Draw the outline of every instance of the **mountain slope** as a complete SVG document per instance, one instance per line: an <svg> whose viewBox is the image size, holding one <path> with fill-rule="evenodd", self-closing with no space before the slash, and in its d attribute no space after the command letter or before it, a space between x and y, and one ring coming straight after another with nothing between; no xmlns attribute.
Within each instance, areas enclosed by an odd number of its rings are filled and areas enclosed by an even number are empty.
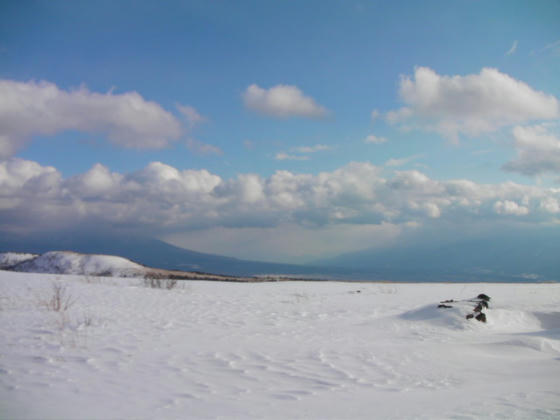
<svg viewBox="0 0 560 420"><path fill-rule="evenodd" d="M28 273L59 274L72 275L114 277L125 277L144 278L156 288L164 287L169 288L166 284L175 286L177 280L197 280L243 282L262 282L269 281L290 280L290 278L236 276L175 270L169 270L144 266L122 257L110 255L88 254L79 253L72 251L50 251L40 255L7 253L0 253L0 270ZM172 283L163 283L159 280L167 280Z"/></svg>
<svg viewBox="0 0 560 420"><path fill-rule="evenodd" d="M325 271L314 267L241 260L234 258L197 252L177 247L156 239L131 236L88 234L56 233L56 234L27 237L22 237L14 235L3 235L0 239L0 252L29 252L39 254L54 250L70 250L81 253L118 255L148 266L172 270L195 271L228 275L247 276L266 274L283 274L311 276L320 274Z"/></svg>
<svg viewBox="0 0 560 420"><path fill-rule="evenodd" d="M82 254L69 251L51 251L38 256L21 261L10 268L11 270L21 272L42 273L65 274L126 277L138 277L142 276L146 273L147 268L122 257L106 255Z"/></svg>
<svg viewBox="0 0 560 420"><path fill-rule="evenodd" d="M392 248L362 251L315 262L312 266L291 265L251 261L197 252L177 247L158 240L122 235L80 234L60 233L25 238L12 235L1 235L0 240L0 252L30 252L39 254L53 250L70 250L83 253L118 255L148 266L172 270L193 271L238 276L250 276L268 274L356 280L419 281L496 281L500 282L541 281L560 281L560 228L548 227L535 232L529 232L521 229L473 238L455 238L444 241L426 243L421 241L402 242Z"/></svg>
<svg viewBox="0 0 560 420"><path fill-rule="evenodd" d="M546 228L533 233L522 230L503 232L498 236L488 236L469 239L460 238L434 244L419 242L406 244L401 243L394 247L381 250L368 250L339 256L331 259L316 261L317 265L351 267L355 275L368 274L373 278L407 281L552 281L560 281L560 228Z"/></svg>

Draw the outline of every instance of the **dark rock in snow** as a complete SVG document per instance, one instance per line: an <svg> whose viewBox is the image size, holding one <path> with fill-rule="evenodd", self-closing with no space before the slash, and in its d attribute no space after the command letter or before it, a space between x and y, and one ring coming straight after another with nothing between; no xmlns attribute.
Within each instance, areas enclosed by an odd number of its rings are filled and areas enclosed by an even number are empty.
<svg viewBox="0 0 560 420"><path fill-rule="evenodd" d="M469 320L473 318L481 322L486 322L486 314L482 313L484 309L489 307L488 303L491 298L485 294L479 294L476 298L472 299L461 300L457 301L452 299L448 300L441 301L437 308L453 308L453 306L447 304L450 303L471 302L477 305L473 308L473 312L466 315L466 319Z"/></svg>
<svg viewBox="0 0 560 420"><path fill-rule="evenodd" d="M486 322L486 315L482 312L478 314L475 318L477 320L481 322L487 323Z"/></svg>

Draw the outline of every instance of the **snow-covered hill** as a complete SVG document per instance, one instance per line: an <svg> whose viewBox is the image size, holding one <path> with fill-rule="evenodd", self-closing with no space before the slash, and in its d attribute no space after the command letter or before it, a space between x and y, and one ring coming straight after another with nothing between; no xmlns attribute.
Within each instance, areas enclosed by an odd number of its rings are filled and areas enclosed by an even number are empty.
<svg viewBox="0 0 560 420"><path fill-rule="evenodd" d="M560 284L405 284L314 282L248 283L180 282L174 290L150 289L140 279L0 272L0 418L78 419L82 418L299 419L560 419ZM473 306L437 309L438 302L445 299L466 299L484 292L492 297L487 323L465 320L465 312ZM46 305L58 289L72 304L63 312L48 310Z"/></svg>
<svg viewBox="0 0 560 420"><path fill-rule="evenodd" d="M21 272L86 275L103 276L134 277L142 277L146 272L146 268L125 258L115 256L103 255L82 254L68 251L52 251L41 255L30 258L24 259L19 263L12 266L11 270ZM0 259L1 257L6 254L0 254Z"/></svg>
<svg viewBox="0 0 560 420"><path fill-rule="evenodd" d="M107 255L85 254L69 251L51 251L40 255L8 252L9 253L0 253L0 270L6 270L19 272L74 275L116 277L129 277L162 279L169 278L181 280L214 280L221 281L254 282L285 280L290 280L290 277L269 277L265 276L255 277L244 277L185 271L169 270L147 267L141 265L122 257Z"/></svg>
<svg viewBox="0 0 560 420"><path fill-rule="evenodd" d="M38 256L36 254L24 253L9 252L5 253L0 253L0 269L8 269L20 263L28 260L33 259Z"/></svg>

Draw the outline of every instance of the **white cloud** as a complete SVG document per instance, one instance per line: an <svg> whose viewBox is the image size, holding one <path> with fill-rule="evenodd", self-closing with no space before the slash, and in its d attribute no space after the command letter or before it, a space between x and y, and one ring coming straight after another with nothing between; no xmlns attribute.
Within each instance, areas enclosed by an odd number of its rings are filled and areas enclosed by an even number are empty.
<svg viewBox="0 0 560 420"><path fill-rule="evenodd" d="M275 159L278 160L299 160L303 161L305 160L309 160L309 157L304 155L300 155L288 154L284 152L280 152L275 155Z"/></svg>
<svg viewBox="0 0 560 420"><path fill-rule="evenodd" d="M557 40L552 42L544 46L544 47L537 51L533 51L532 50L531 55L539 54L547 52L549 52L553 54L560 54L560 39Z"/></svg>
<svg viewBox="0 0 560 420"><path fill-rule="evenodd" d="M98 163L93 166L90 170L83 174L78 175L69 180L68 184L72 190L80 190L85 199L96 197L100 197L115 192L115 188L119 185L123 177L117 173L111 173L108 168Z"/></svg>
<svg viewBox="0 0 560 420"><path fill-rule="evenodd" d="M317 144L312 146L306 146L294 147L289 150L294 153L289 154L284 152L280 152L275 155L275 160L298 160L303 161L311 159L306 154L318 153L317 152L332 150L334 147L322 144Z"/></svg>
<svg viewBox="0 0 560 420"><path fill-rule="evenodd" d="M524 216L530 213L528 208L517 203L509 200L503 201L497 201L494 205L494 210L499 214L507 215Z"/></svg>
<svg viewBox="0 0 560 420"><path fill-rule="evenodd" d="M296 117L315 118L322 118L326 116L328 112L324 107L316 103L313 98L304 95L298 87L289 85L277 85L268 89L264 89L255 84L251 84L243 94L245 106L250 109L269 116L280 118Z"/></svg>
<svg viewBox="0 0 560 420"><path fill-rule="evenodd" d="M317 145L309 146L305 146L297 147L290 149L294 152L305 154L306 153L316 153L316 152L332 150L332 146L330 146L322 144L315 144Z"/></svg>
<svg viewBox="0 0 560 420"><path fill-rule="evenodd" d="M422 157L423 155L419 154L403 158L398 159L392 158L388 160L385 164L386 167L394 167L403 166L413 161Z"/></svg>
<svg viewBox="0 0 560 420"><path fill-rule="evenodd" d="M207 121L207 118L203 116L193 107L189 105L183 105L177 104L177 108L179 111L186 119L190 129L202 123Z"/></svg>
<svg viewBox="0 0 560 420"><path fill-rule="evenodd" d="M401 77L399 95L406 105L400 109L387 113L386 117L389 122L395 124L402 124L430 131L434 131L453 141L458 141L460 135L474 136L495 131L505 126L524 123L536 120L548 120L560 118L560 103L556 97L533 89L528 85L492 68L483 68L480 73L463 76L441 76L431 69L424 67L416 67L413 79L407 76Z"/></svg>
<svg viewBox="0 0 560 420"><path fill-rule="evenodd" d="M85 86L75 90L66 91L58 88L55 84L44 81L38 82L20 82L9 80L0 80L0 157L6 157L13 154L19 149L34 135L48 136L67 130L76 130L91 133L105 133L111 142L123 147L136 148L162 148L167 146L182 134L181 124L173 115L154 102L146 100L136 92L128 92L121 94L90 92Z"/></svg>
<svg viewBox="0 0 560 420"><path fill-rule="evenodd" d="M503 168L509 171L517 172L530 176L549 173L556 174L560 174L560 138L549 131L549 129L543 125L538 125L534 126L518 126L513 129L513 134L517 151L517 158L505 164Z"/></svg>
<svg viewBox="0 0 560 420"><path fill-rule="evenodd" d="M223 151L219 147L205 143L191 136L189 136L186 141L187 148L193 152L202 155L207 155L211 154L222 155ZM197 126L207 121L207 118L203 116L193 107L189 105L182 105L178 104L177 108L187 121L188 129L191 131Z"/></svg>
<svg viewBox="0 0 560 420"><path fill-rule="evenodd" d="M543 49L545 51L551 50L557 53L560 53L560 39L546 45Z"/></svg>
<svg viewBox="0 0 560 420"><path fill-rule="evenodd" d="M507 55L511 55L515 53L517 49L518 43L518 42L519 41L515 40L512 45L510 49L504 54Z"/></svg>
<svg viewBox="0 0 560 420"><path fill-rule="evenodd" d="M542 199L540 203L540 207L547 212L555 214L560 213L560 201L554 198L550 197L545 197L547 198Z"/></svg>
<svg viewBox="0 0 560 420"><path fill-rule="evenodd" d="M31 180L35 180L40 178L54 174L58 174L58 171L54 167L48 166L42 166L36 162L18 159L11 159L6 161L0 162L0 185L4 191L17 191L17 189L22 188L25 184Z"/></svg>
<svg viewBox="0 0 560 420"><path fill-rule="evenodd" d="M0 229L53 229L76 226L121 226L145 232L166 233L220 227L238 229L251 228L273 228L283 225L314 227L342 225L421 224L435 219L447 224L463 225L476 221L492 221L513 216L533 223L554 222L559 215L560 189L521 185L509 182L500 184L479 184L465 180L437 181L416 170L397 171L389 176L384 176L383 168L366 163L351 163L334 171L315 174L299 174L288 171L278 171L267 178L254 174L242 174L226 180L205 170L183 170L155 161L142 170L130 173L115 173L99 163L83 174L64 179L56 169L20 159L11 159L0 163Z"/></svg>
<svg viewBox="0 0 560 420"><path fill-rule="evenodd" d="M387 142L387 139L383 137L379 137L374 135L369 135L364 139L364 143L375 144L381 144Z"/></svg>
<svg viewBox="0 0 560 420"><path fill-rule="evenodd" d="M194 138L188 138L186 142L188 149L196 153L204 155L211 154L222 155L223 151L218 147L210 144L204 143Z"/></svg>

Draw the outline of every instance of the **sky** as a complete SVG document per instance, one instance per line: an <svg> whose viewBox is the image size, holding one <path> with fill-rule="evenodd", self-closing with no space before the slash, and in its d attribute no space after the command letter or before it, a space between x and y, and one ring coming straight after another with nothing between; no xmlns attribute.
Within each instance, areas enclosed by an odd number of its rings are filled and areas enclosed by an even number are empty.
<svg viewBox="0 0 560 420"><path fill-rule="evenodd" d="M0 231L28 235L41 232L90 230L147 235L198 251L266 261L305 262L360 250L397 245L411 235L428 242L445 235L466 236L498 227L536 229L558 226L560 215L560 2L554 0L516 1L319 1L96 1L5 1L0 3Z"/></svg>

